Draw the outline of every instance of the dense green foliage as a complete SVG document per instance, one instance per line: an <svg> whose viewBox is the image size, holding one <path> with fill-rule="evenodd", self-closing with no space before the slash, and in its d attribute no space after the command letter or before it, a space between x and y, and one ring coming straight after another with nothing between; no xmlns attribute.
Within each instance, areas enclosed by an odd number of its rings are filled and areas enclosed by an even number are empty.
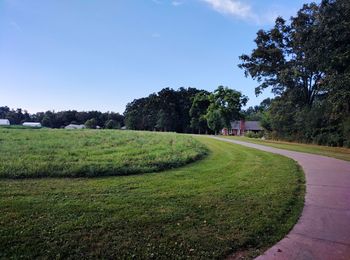
<svg viewBox="0 0 350 260"><path fill-rule="evenodd" d="M136 99L130 103L127 104L125 112L125 123L128 129L141 130L148 130L173 131L185 133L186 132L190 132L190 121L189 111L192 104L192 100L196 94L201 92L200 90L193 88L187 88L189 89L181 88L177 91L168 88L164 88L156 94L152 94L145 98Z"/></svg>
<svg viewBox="0 0 350 260"><path fill-rule="evenodd" d="M98 111L89 111L87 112L83 111L79 112L75 110L62 111L58 112L50 111L43 112L39 112L35 114L30 114L26 111L19 108L15 110L10 108L6 106L2 106L0 109L0 118L3 119L3 118L8 119L12 125L19 125L26 121L35 122L40 122L44 127L55 128L61 128L66 126L70 124L85 124L89 120L94 120L99 127L105 127L110 120L116 121L116 125L123 126L124 124L124 117L118 113L110 112L103 113Z"/></svg>
<svg viewBox="0 0 350 260"><path fill-rule="evenodd" d="M249 132L245 132L244 136L250 138L262 138L264 136L264 132L262 131L257 132L247 131Z"/></svg>
<svg viewBox="0 0 350 260"><path fill-rule="evenodd" d="M269 130L273 138L301 141L336 146L350 146L350 21L350 2L346 0L323 0L320 5L314 4L304 5L295 17L291 17L290 24L280 17L276 20L274 28L268 31L260 30L255 41L257 47L248 55L243 55L239 58L244 62L239 66L244 69L246 74L257 80L261 84L255 89L258 95L264 88L270 88L277 96L273 101L265 116L264 127Z"/></svg>
<svg viewBox="0 0 350 260"><path fill-rule="evenodd" d="M0 180L0 258L8 259L13 258L84 259L88 258L109 259L182 259L186 258L199 259L212 259L223 258L231 253L244 251L250 256L257 255L283 237L292 227L297 220L303 206L303 175L296 163L284 157L215 140L205 137L198 137L211 151L208 157L191 165L161 173L89 179L77 179L53 178L18 180ZM98 132L108 136L111 132ZM169 136L157 133L158 137Z"/></svg>
<svg viewBox="0 0 350 260"><path fill-rule="evenodd" d="M120 123L118 121L112 119L108 120L105 124L105 128L108 129L120 129L121 127Z"/></svg>
<svg viewBox="0 0 350 260"><path fill-rule="evenodd" d="M272 99L270 98L265 98L260 104L253 107L252 106L242 111L242 114L245 120L256 121L262 121L266 117L266 113L265 113L270 106L272 101Z"/></svg>
<svg viewBox="0 0 350 260"><path fill-rule="evenodd" d="M125 122L128 129L143 130L174 131L181 133L203 133L216 132L224 126L230 128L230 121L241 118L240 109L247 102L247 98L237 91L220 85L213 93L193 88L181 88L177 90L166 88L156 94L152 94L145 98L136 99L127 105L125 112Z"/></svg>
<svg viewBox="0 0 350 260"><path fill-rule="evenodd" d="M95 130L56 130L50 129L32 130L20 129L0 129L0 178L53 177L87 177L113 175L121 175L152 172L180 166L198 159L206 154L206 148L191 137L168 133L161 134L146 132Z"/></svg>
<svg viewBox="0 0 350 260"><path fill-rule="evenodd" d="M94 118L87 120L84 125L85 125L86 128L91 129L96 129L97 125L98 127L97 120Z"/></svg>
<svg viewBox="0 0 350 260"><path fill-rule="evenodd" d="M230 130L231 126L231 121L239 119L242 117L241 113L241 109L242 105L245 105L248 99L246 96L244 96L239 92L235 90L220 86L210 95L209 100L211 101L209 106L207 110L207 114L208 126L216 133L224 127Z"/></svg>

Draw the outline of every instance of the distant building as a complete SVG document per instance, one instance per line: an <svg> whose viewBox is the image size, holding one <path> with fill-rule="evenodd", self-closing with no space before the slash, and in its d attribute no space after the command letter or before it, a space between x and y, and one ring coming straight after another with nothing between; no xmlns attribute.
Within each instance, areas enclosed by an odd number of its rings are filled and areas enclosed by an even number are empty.
<svg viewBox="0 0 350 260"><path fill-rule="evenodd" d="M0 119L0 125L10 125L10 121L7 119Z"/></svg>
<svg viewBox="0 0 350 260"><path fill-rule="evenodd" d="M238 121L235 121L231 122L231 129L224 128L221 132L224 135L235 135L242 136L247 132L252 132L257 133L263 130L261 126L259 121L249 121L242 120Z"/></svg>
<svg viewBox="0 0 350 260"><path fill-rule="evenodd" d="M41 123L35 122L25 122L21 125L31 127L38 127L38 128L42 127Z"/></svg>
<svg viewBox="0 0 350 260"><path fill-rule="evenodd" d="M65 125L65 129L84 129L85 127L85 125L83 124L78 125L76 124L70 124L66 126Z"/></svg>

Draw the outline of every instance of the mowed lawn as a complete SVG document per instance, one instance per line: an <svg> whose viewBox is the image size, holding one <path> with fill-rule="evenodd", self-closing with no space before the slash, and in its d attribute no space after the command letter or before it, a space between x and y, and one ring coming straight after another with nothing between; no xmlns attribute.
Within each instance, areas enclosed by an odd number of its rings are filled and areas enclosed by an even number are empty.
<svg viewBox="0 0 350 260"><path fill-rule="evenodd" d="M283 237L292 227L297 220L303 207L304 189L304 180L303 173L295 162L285 157L231 144L205 137L195 138L209 149L209 155L201 160L180 168L160 172L126 176L117 176L98 178L76 178L0 179L0 258L110 258L115 259L136 258L179 259L188 257L205 259L222 258L232 253L242 252L248 258L257 255Z"/></svg>
<svg viewBox="0 0 350 260"><path fill-rule="evenodd" d="M251 138L238 136L224 136L227 138L259 144L265 145L277 148L307 153L316 154L324 156L333 157L338 159L350 161L350 148L335 147L323 146L310 144L306 144L290 142L279 141L269 140L264 140L255 138Z"/></svg>
<svg viewBox="0 0 350 260"><path fill-rule="evenodd" d="M140 132L108 130L82 130L78 131L72 130L36 129L12 129L0 128L0 177L14 178L39 177L88 177L118 175L124 175L157 171L180 166L199 159L207 154L207 149L200 143L189 136L166 133Z"/></svg>

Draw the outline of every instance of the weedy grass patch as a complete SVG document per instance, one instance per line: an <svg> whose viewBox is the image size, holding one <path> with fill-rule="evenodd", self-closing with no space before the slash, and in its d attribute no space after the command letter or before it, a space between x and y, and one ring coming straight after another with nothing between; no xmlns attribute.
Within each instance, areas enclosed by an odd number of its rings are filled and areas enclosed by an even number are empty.
<svg viewBox="0 0 350 260"><path fill-rule="evenodd" d="M124 175L160 171L181 166L199 159L206 155L207 151L204 145L189 136L172 133L161 133L111 130L81 130L27 129L0 129L0 178L68 177L90 177Z"/></svg>

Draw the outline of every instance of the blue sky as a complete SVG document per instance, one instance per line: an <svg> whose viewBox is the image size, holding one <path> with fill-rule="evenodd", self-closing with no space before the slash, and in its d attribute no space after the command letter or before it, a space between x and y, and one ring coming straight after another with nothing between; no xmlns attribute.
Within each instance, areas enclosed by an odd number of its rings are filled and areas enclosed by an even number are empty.
<svg viewBox="0 0 350 260"><path fill-rule="evenodd" d="M32 112L51 110L93 110L123 112L126 104L136 98L143 97L167 87L177 88L190 86L211 91L221 84L238 90L249 97L248 105L255 105L271 94L267 93L256 98L253 91L257 83L244 77L244 72L237 67L239 61L238 56L244 53L248 54L254 47L253 40L257 31L261 28L266 29L271 27L276 16L291 17L306 1L296 0L239 0L98 0L0 0L0 106L6 105L12 108L20 107Z"/></svg>

